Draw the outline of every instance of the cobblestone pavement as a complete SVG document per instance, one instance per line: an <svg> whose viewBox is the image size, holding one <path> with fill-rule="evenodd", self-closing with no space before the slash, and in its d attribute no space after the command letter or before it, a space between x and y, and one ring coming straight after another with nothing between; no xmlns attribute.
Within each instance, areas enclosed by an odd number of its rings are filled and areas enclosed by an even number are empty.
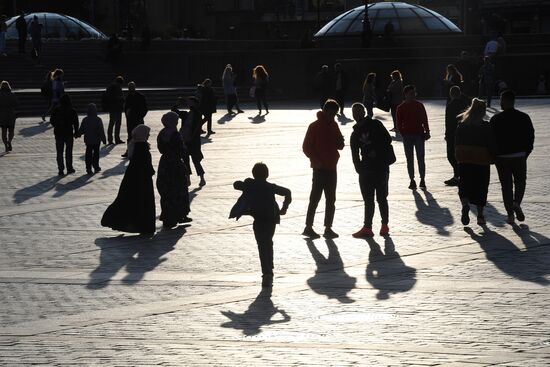
<svg viewBox="0 0 550 367"><path fill-rule="evenodd" d="M197 177L192 177L192 225L170 231L159 230L152 239L122 234L100 227L101 214L116 195L127 162L119 158L125 147L102 148L101 173L91 177L85 175L82 140L75 143L76 174L57 179L52 129L32 118L18 120L13 152L0 158L0 365L192 365L265 366L269 365L470 366L550 366L550 323L547 314L550 297L550 208L549 131L546 127L549 100L519 100L519 108L531 114L536 128L536 148L529 160L529 179L524 208L528 218L523 226L507 227L496 172L492 171L486 230L472 224L466 231L460 223L460 208L455 188L445 187L442 182L450 176L443 138L443 101L426 101L434 137L427 144L427 191L409 191L401 141L394 142L398 160L392 167L390 181L390 237L364 241L350 237L362 224L363 207L348 146L344 149L339 166L338 200L334 229L341 234L339 239L306 241L301 237L311 178L309 163L300 150L305 130L315 116L314 104L276 105L265 119L253 118L254 110L228 120L221 113L215 116L217 134L203 143L207 185L199 190ZM259 265L249 217L236 222L226 218L238 194L231 186L234 180L248 177L254 162L263 161L270 166L271 180L292 190L294 200L275 235L275 282L272 292L260 289ZM146 116L154 140L160 128L160 110ZM341 129L349 142L352 122L343 120ZM389 127L389 115L379 111L378 117ZM321 231L323 202L317 217L317 229ZM159 153L153 148L153 160L158 163Z"/></svg>

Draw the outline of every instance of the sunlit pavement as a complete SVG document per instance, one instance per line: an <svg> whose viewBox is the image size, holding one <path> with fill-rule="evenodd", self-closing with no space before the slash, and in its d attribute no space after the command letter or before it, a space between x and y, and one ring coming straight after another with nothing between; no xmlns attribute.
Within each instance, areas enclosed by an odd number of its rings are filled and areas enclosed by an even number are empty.
<svg viewBox="0 0 550 367"><path fill-rule="evenodd" d="M52 129L35 118L18 119L13 152L0 158L0 365L226 365L230 366L309 365L389 365L546 366L550 364L550 322L547 315L550 298L550 192L548 100L519 100L519 108L531 114L536 128L536 147L529 161L528 187L523 207L527 218L524 226L513 228L506 224L496 171L492 170L486 230L476 225L473 214L469 231L462 228L456 188L445 187L443 181L451 177L443 137L443 101L426 101L433 137L427 144L427 191L410 192L401 141L393 141L399 161L390 168L390 237L375 236L371 242L350 237L362 225L363 207L348 145L343 151L338 170L337 210L333 229L341 235L333 241L306 241L301 237L312 175L308 161L300 149L308 123L314 121L316 104L274 104L269 115L256 119L254 107L232 119L216 114L215 134L203 144L207 185L199 190L197 176L192 177L192 226L165 231L157 221L158 233L151 239L118 233L99 226L101 215L116 195L126 164L120 157L126 147L102 148L101 173L89 178L85 173L82 139L75 144L75 174L58 179ZM293 201L275 235L275 279L272 291L260 287L259 261L249 217L236 222L226 218L239 193L232 189L233 180L246 178L257 160L269 164L271 181L292 189ZM158 164L159 155L155 148L162 110L148 114L147 122L152 128L153 161ZM348 143L354 123L340 124ZM322 232L323 200L316 218L316 229ZM385 126L390 127L390 115L377 111Z"/></svg>

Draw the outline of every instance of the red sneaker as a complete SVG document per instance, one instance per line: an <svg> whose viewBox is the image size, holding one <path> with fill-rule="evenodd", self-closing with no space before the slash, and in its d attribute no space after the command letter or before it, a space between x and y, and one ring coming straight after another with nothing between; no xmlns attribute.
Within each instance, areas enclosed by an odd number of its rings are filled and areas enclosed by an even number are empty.
<svg viewBox="0 0 550 367"><path fill-rule="evenodd" d="M380 235L383 236L388 235L390 230L388 225L386 224L382 224L380 231Z"/></svg>
<svg viewBox="0 0 550 367"><path fill-rule="evenodd" d="M373 237L374 235L374 234L371 228L365 227L362 228L362 229L351 235L355 238Z"/></svg>

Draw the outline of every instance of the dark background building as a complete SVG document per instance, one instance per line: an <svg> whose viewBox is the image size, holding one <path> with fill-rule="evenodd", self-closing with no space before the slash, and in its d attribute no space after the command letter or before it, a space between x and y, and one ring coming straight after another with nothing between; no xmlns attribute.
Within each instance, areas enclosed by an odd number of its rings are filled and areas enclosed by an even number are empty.
<svg viewBox="0 0 550 367"><path fill-rule="evenodd" d="M328 21L345 10L362 5L363 0L57 0L53 1L35 0L5 0L0 3L0 12L12 16L15 11L49 11L65 13L90 22L107 33L115 32L124 33L130 28L133 35L139 36L144 25L149 24L153 37L169 38L180 37L226 39L297 39L309 30L312 34ZM431 8L454 22L467 34L488 34L492 32L509 33L550 33L550 0L417 0L408 2Z"/></svg>

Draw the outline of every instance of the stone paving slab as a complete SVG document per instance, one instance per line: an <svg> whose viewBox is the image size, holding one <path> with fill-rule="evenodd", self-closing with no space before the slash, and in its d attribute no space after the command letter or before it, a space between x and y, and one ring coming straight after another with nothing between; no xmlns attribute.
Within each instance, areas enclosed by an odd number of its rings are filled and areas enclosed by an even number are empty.
<svg viewBox="0 0 550 367"><path fill-rule="evenodd" d="M550 201L549 176L550 132L545 128L549 100L519 100L519 107L532 115L536 131L535 151L529 159L528 186L525 201L526 225L507 227L496 172L492 169L486 229L473 225L466 231L460 223L460 206L455 189L441 184L450 174L443 138L443 102L426 101L433 137L427 144L428 191L410 192L401 141L394 141L398 162L392 166L390 180L390 238L375 237L371 242L350 237L362 224L363 207L348 147L343 150L338 175L337 210L334 227L342 236L333 241L301 239L311 180L309 164L300 150L303 136L316 111L303 104L274 106L263 122L255 120L251 111L227 121L220 113L215 116L217 134L203 141L207 185L199 190L197 177L192 177L192 225L170 231L159 230L152 239L117 233L98 225L102 214L116 195L127 163L120 158L124 146L102 148L101 173L92 177L84 176L83 143L75 142L75 175L57 178L52 130L34 118L18 119L13 153L0 157L0 290L0 365L140 365L199 366L203 365L418 366L550 366L550 335L546 309L550 298ZM264 161L270 166L271 180L292 190L294 199L275 236L275 284L271 296L259 287L259 267L250 219L227 220L228 213L239 194L231 188L234 180L248 177L254 162ZM146 117L154 138L160 129L161 111L153 111ZM341 129L349 144L352 122L342 119ZM390 115L380 112L377 116L389 127ZM321 202L316 220L320 229L324 207ZM159 154L153 146L153 162L158 162Z"/></svg>

